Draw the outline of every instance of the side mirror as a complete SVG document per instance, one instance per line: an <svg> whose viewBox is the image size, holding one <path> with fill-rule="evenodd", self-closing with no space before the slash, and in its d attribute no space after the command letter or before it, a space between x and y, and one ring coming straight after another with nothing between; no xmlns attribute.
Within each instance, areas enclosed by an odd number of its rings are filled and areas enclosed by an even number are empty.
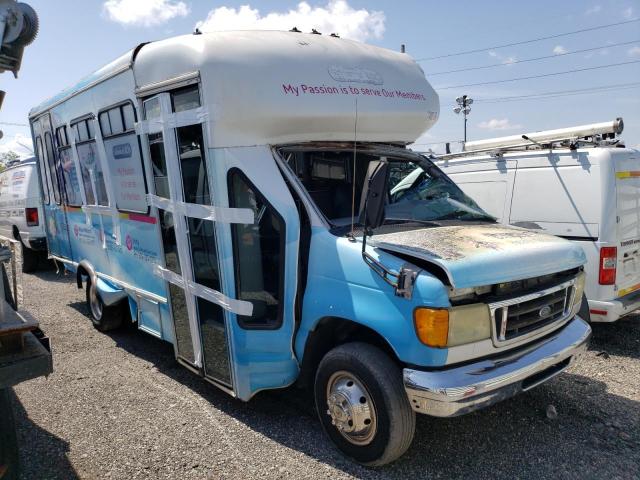
<svg viewBox="0 0 640 480"><path fill-rule="evenodd" d="M387 186L388 163L383 161L371 161L369 164L366 178L361 198L359 220L360 224L364 226L365 230L370 229L374 229L383 224L385 213L385 201Z"/></svg>

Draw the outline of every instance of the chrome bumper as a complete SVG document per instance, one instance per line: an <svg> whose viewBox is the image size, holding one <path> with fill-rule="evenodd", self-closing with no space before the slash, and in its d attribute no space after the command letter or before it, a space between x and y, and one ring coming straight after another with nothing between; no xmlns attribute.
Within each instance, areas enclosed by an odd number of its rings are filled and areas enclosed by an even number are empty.
<svg viewBox="0 0 640 480"><path fill-rule="evenodd" d="M574 362L576 358L586 350L591 331L589 325L577 316L573 320L552 335L524 349L497 357L462 366L437 371L403 370L404 384L411 406L417 412L439 417L451 417L461 415L493 404L539 385L559 373Z"/></svg>

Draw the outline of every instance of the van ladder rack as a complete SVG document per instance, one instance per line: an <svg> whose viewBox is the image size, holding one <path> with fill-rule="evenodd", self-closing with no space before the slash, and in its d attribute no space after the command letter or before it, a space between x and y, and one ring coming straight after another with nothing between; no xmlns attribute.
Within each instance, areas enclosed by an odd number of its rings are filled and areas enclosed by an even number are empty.
<svg viewBox="0 0 640 480"><path fill-rule="evenodd" d="M435 156L437 160L443 160L474 155L480 153L489 153L493 156L500 157L506 152L520 150L533 150L552 149L554 145L575 150L582 144L597 146L611 146L616 145L621 141L615 137L623 132L624 125L622 117L613 121L530 133L468 142L464 146L464 151Z"/></svg>

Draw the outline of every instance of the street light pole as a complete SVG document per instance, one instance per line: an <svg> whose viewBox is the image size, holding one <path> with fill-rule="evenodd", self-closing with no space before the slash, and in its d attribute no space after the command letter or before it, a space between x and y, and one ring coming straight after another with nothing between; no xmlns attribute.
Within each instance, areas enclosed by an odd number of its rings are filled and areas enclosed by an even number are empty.
<svg viewBox="0 0 640 480"><path fill-rule="evenodd" d="M457 106L453 109L454 113L458 114L463 113L464 121L464 141L466 144L467 138L467 117L471 110L470 105L473 103L473 99L466 95L456 97Z"/></svg>

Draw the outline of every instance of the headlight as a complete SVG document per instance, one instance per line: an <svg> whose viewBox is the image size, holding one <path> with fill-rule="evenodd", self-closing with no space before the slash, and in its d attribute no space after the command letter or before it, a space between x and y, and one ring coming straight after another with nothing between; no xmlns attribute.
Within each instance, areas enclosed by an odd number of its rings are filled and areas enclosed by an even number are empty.
<svg viewBox="0 0 640 480"><path fill-rule="evenodd" d="M414 312L414 322L417 335L421 342L428 346L439 348L443 348L466 344L490 338L491 334L491 328L489 308L486 304L472 304L445 309L417 308Z"/></svg>
<svg viewBox="0 0 640 480"><path fill-rule="evenodd" d="M575 291L573 299L573 314L577 314L581 307L582 298L583 298L586 276L585 272L581 271L583 272L579 272L576 278L575 285L574 284Z"/></svg>

